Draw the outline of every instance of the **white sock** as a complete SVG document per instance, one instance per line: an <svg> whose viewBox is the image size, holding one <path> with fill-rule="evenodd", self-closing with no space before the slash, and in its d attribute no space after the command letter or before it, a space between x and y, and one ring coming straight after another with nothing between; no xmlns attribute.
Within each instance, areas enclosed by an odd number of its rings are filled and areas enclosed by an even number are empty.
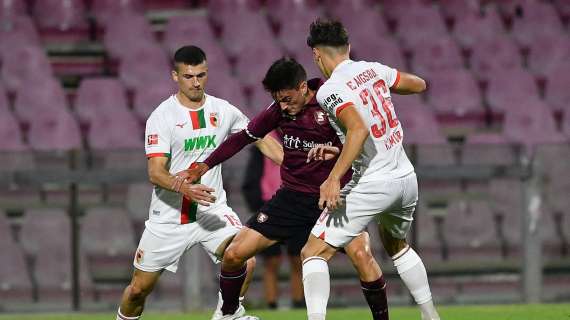
<svg viewBox="0 0 570 320"><path fill-rule="evenodd" d="M330 278L327 260L320 257L313 256L308 258L303 261L302 270L304 291L307 309L308 320L325 320L326 314L326 310L330 292Z"/></svg>
<svg viewBox="0 0 570 320"><path fill-rule="evenodd" d="M141 317L139 316L130 316L132 317L125 316L121 313L120 308L120 306L117 312L116 320L137 320Z"/></svg>
<svg viewBox="0 0 570 320"><path fill-rule="evenodd" d="M392 257L395 266L402 280L418 305L422 314L422 319L431 319L438 320L439 316L432 302L432 298L425 267L421 259L415 251L410 247L408 246Z"/></svg>

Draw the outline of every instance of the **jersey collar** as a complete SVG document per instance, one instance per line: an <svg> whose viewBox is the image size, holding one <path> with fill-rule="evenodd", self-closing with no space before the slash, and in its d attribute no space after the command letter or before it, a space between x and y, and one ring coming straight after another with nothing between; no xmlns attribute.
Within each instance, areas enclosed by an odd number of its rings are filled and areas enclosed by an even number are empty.
<svg viewBox="0 0 570 320"><path fill-rule="evenodd" d="M347 59L343 61L337 65L331 74L331 76L338 70L344 66L353 62L354 62L354 61L350 59Z"/></svg>

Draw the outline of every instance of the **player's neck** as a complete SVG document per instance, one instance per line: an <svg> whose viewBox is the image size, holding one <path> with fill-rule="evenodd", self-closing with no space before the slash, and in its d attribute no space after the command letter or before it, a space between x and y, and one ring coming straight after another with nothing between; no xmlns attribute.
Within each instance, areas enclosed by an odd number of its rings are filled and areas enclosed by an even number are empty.
<svg viewBox="0 0 570 320"><path fill-rule="evenodd" d="M185 95L182 92L178 91L176 95L176 98L181 105L190 109L198 109L204 105L206 99L205 94L203 95L201 100L199 101L193 101L191 100Z"/></svg>
<svg viewBox="0 0 570 320"><path fill-rule="evenodd" d="M346 55L339 55L337 56L331 57L330 62L330 66L329 64L330 69L329 76L330 77L339 64L347 60L349 60L349 57Z"/></svg>

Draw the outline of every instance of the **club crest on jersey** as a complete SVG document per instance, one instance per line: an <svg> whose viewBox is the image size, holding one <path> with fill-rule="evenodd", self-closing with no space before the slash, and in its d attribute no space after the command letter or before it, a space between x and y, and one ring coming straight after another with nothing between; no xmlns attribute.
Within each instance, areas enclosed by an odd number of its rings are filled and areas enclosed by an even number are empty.
<svg viewBox="0 0 570 320"><path fill-rule="evenodd" d="M327 122L327 118L324 112L322 111L317 111L314 113L315 121L320 125L325 125Z"/></svg>
<svg viewBox="0 0 570 320"><path fill-rule="evenodd" d="M259 223L263 223L267 221L268 220L268 216L265 214L260 212L257 217L257 220Z"/></svg>
<svg viewBox="0 0 570 320"><path fill-rule="evenodd" d="M217 112L212 112L211 114L210 112L210 117L209 117L211 125L214 127L217 127L219 122L219 118Z"/></svg>
<svg viewBox="0 0 570 320"><path fill-rule="evenodd" d="M135 259L138 264L142 263L144 255L144 251L143 250L139 248L138 250L137 248Z"/></svg>

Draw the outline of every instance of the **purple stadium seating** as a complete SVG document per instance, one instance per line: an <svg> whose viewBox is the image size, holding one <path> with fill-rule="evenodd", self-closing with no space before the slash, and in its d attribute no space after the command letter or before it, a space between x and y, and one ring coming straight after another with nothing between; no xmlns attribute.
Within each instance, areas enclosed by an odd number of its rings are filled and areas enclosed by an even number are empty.
<svg viewBox="0 0 570 320"><path fill-rule="evenodd" d="M144 222L148 219L151 196L154 186L147 182L145 183L141 183L131 184L128 186L125 204L126 208L135 228L135 234L140 235L144 227Z"/></svg>
<svg viewBox="0 0 570 320"><path fill-rule="evenodd" d="M238 81L244 86L250 88L261 85L260 83L269 67L273 62L281 57L281 51L274 43L269 42L267 43L258 43L258 45L251 45L243 49L236 64L236 69Z"/></svg>
<svg viewBox="0 0 570 320"><path fill-rule="evenodd" d="M456 23L461 21L467 17L480 12L480 0L439 0L439 3L443 16L448 19L452 19Z"/></svg>
<svg viewBox="0 0 570 320"><path fill-rule="evenodd" d="M473 47L471 59L471 69L480 79L488 79L491 72L498 70L507 70L520 69L522 65L522 60L517 47L513 41L508 36L502 35L498 35L488 39L482 39Z"/></svg>
<svg viewBox="0 0 570 320"><path fill-rule="evenodd" d="M163 41L164 45L172 56L177 49L185 45L196 45L204 50L208 58L212 51L222 51L218 44L214 33L210 25L207 15L201 14L196 14L189 17L187 16L174 16L169 19L165 27Z"/></svg>
<svg viewBox="0 0 570 320"><path fill-rule="evenodd" d="M307 73L307 78L309 79L318 77L321 78L323 77L317 66L315 65L312 52L308 47L304 49L297 52L292 53L292 57L296 59L305 69ZM393 60L387 60L388 63Z"/></svg>
<svg viewBox="0 0 570 320"><path fill-rule="evenodd" d="M293 1L287 0L274 0L265 2L267 14L271 21L281 28L285 27L288 22L289 24L289 18L295 19L295 14L303 14L303 12L309 12L312 14L318 13L322 11L319 5L319 0L297 0ZM309 24L307 24L305 30L301 33L305 34L308 30ZM343 4L349 1L336 1ZM286 16L281 13L287 12L290 13ZM328 7L326 0L324 6Z"/></svg>
<svg viewBox="0 0 570 320"><path fill-rule="evenodd" d="M139 47L133 51L131 57L121 60L119 68L119 77L129 91L141 87L147 87L150 82L160 82L169 83L172 81L170 72L172 68L164 50L160 46L153 44L150 44Z"/></svg>
<svg viewBox="0 0 570 320"><path fill-rule="evenodd" d="M173 82L168 83L158 82L150 86L140 87L134 90L134 111L140 121L145 121L156 108L171 95L176 93L176 89Z"/></svg>
<svg viewBox="0 0 570 320"><path fill-rule="evenodd" d="M107 24L103 38L103 43L110 57L119 60L131 58L133 52L140 46L145 46L154 44L154 36L150 24L144 15L124 12L113 16L109 19L109 23Z"/></svg>
<svg viewBox="0 0 570 320"><path fill-rule="evenodd" d="M115 15L119 14L128 13L132 13L141 14L143 11L143 0L123 0L119 1L113 0L91 0L90 12L92 13L99 24L106 25Z"/></svg>
<svg viewBox="0 0 570 320"><path fill-rule="evenodd" d="M52 77L52 70L46 55L40 47L30 45L28 46L18 46L9 50L2 51L2 80L8 92L16 92L20 87L25 86L32 80L40 81Z"/></svg>
<svg viewBox="0 0 570 320"><path fill-rule="evenodd" d="M5 307L19 303L27 303L32 302L32 284L28 274L25 258L19 246L10 238L5 239L1 236L2 241L0 241L0 259L5 262L0 265L0 304ZM3 226L0 225L0 233L8 232L7 225ZM0 217L0 220L4 219Z"/></svg>
<svg viewBox="0 0 570 320"><path fill-rule="evenodd" d="M528 65L530 70L536 75L543 77L547 77L554 73L558 72L558 67L566 62L570 60L570 39L567 37L562 37L559 35L545 35L533 40L529 47L530 51L528 57Z"/></svg>
<svg viewBox="0 0 570 320"><path fill-rule="evenodd" d="M440 38L442 34L446 34L447 32L443 19L437 8L432 6L423 5L409 7L408 10L402 12L398 19L397 26L397 33L403 47L408 50L415 48L422 42L426 41L426 39L430 39L434 40ZM392 7L388 10L391 11Z"/></svg>
<svg viewBox="0 0 570 320"><path fill-rule="evenodd" d="M83 0L45 0L41 1L35 1L33 7L34 17L40 31L44 39L57 41L68 40L72 41L87 40L89 28L86 18L86 10Z"/></svg>
<svg viewBox="0 0 570 320"><path fill-rule="evenodd" d="M410 10L414 10L420 7L420 8L430 4L431 1L427 0L382 0L382 6L383 12L390 21L397 21L400 17L404 15Z"/></svg>
<svg viewBox="0 0 570 320"><path fill-rule="evenodd" d="M520 109L518 104L530 99L535 100L539 98L539 92L534 78L526 71L522 69L513 69L511 70L498 70L488 73L489 78L489 82L487 90L487 102L491 109L497 111L514 111Z"/></svg>
<svg viewBox="0 0 570 320"><path fill-rule="evenodd" d="M310 50L306 43L306 39L310 24L319 16L319 12L316 10L307 10L301 7L293 7L290 12L291 16L286 22L282 24L280 30L278 38L280 42L287 52L290 53L297 52L303 50Z"/></svg>
<svg viewBox="0 0 570 320"><path fill-rule="evenodd" d="M23 143L22 136L19 125L16 119L9 113L4 113L0 112L0 133L3 138L0 141L0 151L23 151L28 149L27 146Z"/></svg>
<svg viewBox="0 0 570 320"><path fill-rule="evenodd" d="M494 214L486 201L476 201L456 200L449 204L443 225L443 230L449 250L451 260L479 260L500 259L500 246Z"/></svg>
<svg viewBox="0 0 570 320"><path fill-rule="evenodd" d="M75 103L75 110L82 122L89 123L96 117L102 114L119 110L127 110L127 98L124 86L117 78L89 78L83 79L77 91Z"/></svg>
<svg viewBox="0 0 570 320"><path fill-rule="evenodd" d="M96 150L110 150L133 149L138 149L143 147L143 137L142 128L139 122L131 111L123 109L116 109L111 112L107 112L99 114L91 120L87 137L90 148Z"/></svg>
<svg viewBox="0 0 570 320"><path fill-rule="evenodd" d="M429 102L438 113L442 113L455 114L461 116L469 114L482 114L484 111L482 107L481 96L479 92L479 88L476 82L468 71L460 69L456 70L448 70L445 72L431 72L429 78L430 85L429 96Z"/></svg>
<svg viewBox="0 0 570 320"><path fill-rule="evenodd" d="M208 13L213 23L218 26L223 26L227 23L233 24L231 20L233 16L236 12L245 11L251 11L251 13L257 12L261 7L261 3L257 0L243 0L237 1L215 0L208 0L207 5Z"/></svg>
<svg viewBox="0 0 570 320"><path fill-rule="evenodd" d="M563 111L566 113L570 113L570 90L568 90L568 84L570 84L570 62L565 63L558 66L557 70L547 75L547 83L545 95L546 101L556 110Z"/></svg>
<svg viewBox="0 0 570 320"><path fill-rule="evenodd" d="M448 71L452 72L463 68L463 61L459 47L456 44L450 36L441 36L436 39L428 38L424 40L418 40L417 46L413 52L413 60L412 67L416 74L424 75L436 73L444 73Z"/></svg>
<svg viewBox="0 0 570 320"><path fill-rule="evenodd" d="M27 14L27 0L8 0L6 1L0 1L0 16L3 22L13 19L15 17L23 16Z"/></svg>
<svg viewBox="0 0 570 320"><path fill-rule="evenodd" d="M422 199L419 201L414 214L414 222L412 227L417 229L418 242L416 246L420 249L422 259L428 263L430 262L441 261L442 257L442 244L440 240L440 226L438 226L440 218L440 213L432 208Z"/></svg>
<svg viewBox="0 0 570 320"><path fill-rule="evenodd" d="M562 121L562 130L566 137L570 140L570 112L565 112Z"/></svg>
<svg viewBox="0 0 570 320"><path fill-rule="evenodd" d="M37 151L64 151L79 148L81 148L81 135L78 123L68 111L63 111L56 114L47 114L44 116L30 119L30 127L28 135L28 140L31 148Z"/></svg>
<svg viewBox="0 0 570 320"><path fill-rule="evenodd" d="M523 47L528 48L532 43L534 41L546 35L558 35L563 37L563 27L559 17L554 7L549 3L537 1L523 1L520 7L522 10L520 11L521 15L517 15L513 20L512 33L515 40Z"/></svg>
<svg viewBox="0 0 570 320"><path fill-rule="evenodd" d="M570 17L570 2L569 2L565 0L554 0L553 2L557 10L561 15L561 16L566 18Z"/></svg>
<svg viewBox="0 0 570 320"><path fill-rule="evenodd" d="M208 78L208 87L206 91L210 94L219 98L226 100L238 108L243 110L250 107L246 104L246 100L242 89L239 82L234 78L226 72L227 73L214 73L216 74L209 73Z"/></svg>
<svg viewBox="0 0 570 320"><path fill-rule="evenodd" d="M48 78L47 80L40 83L33 83L34 90L30 90L28 86L21 87L18 91L15 102L15 112L19 119L29 123L34 118L49 118L54 115L67 112L67 100L63 89L60 83L55 78Z"/></svg>
<svg viewBox="0 0 570 320"><path fill-rule="evenodd" d="M463 48L471 49L477 45L480 40L493 38L496 34L504 34L504 27L500 17L494 6L485 7L483 13L477 13L471 12L461 17L461 19L456 20L453 30L453 36ZM462 5L461 1L454 1L452 0L448 1Z"/></svg>
<svg viewBox="0 0 570 320"><path fill-rule="evenodd" d="M501 134L495 133L475 133L467 136L466 141L462 150L462 163L466 165L511 165L516 163L515 154L512 145L510 145L506 137Z"/></svg>
<svg viewBox="0 0 570 320"><path fill-rule="evenodd" d="M82 230L81 247L88 257L91 271L95 278L115 278L128 277L132 269L131 263L136 249L135 242L135 236L133 228L127 212L125 209L117 207L96 207L88 209L85 216L82 221ZM108 223L111 218L114 223Z"/></svg>
<svg viewBox="0 0 570 320"><path fill-rule="evenodd" d="M32 20L27 16L18 16L5 21L0 24L0 61L4 60L3 59L4 52L10 51L8 52L13 55L15 49L21 47L26 47L30 46L39 48L40 44L39 36L34 25Z"/></svg>

